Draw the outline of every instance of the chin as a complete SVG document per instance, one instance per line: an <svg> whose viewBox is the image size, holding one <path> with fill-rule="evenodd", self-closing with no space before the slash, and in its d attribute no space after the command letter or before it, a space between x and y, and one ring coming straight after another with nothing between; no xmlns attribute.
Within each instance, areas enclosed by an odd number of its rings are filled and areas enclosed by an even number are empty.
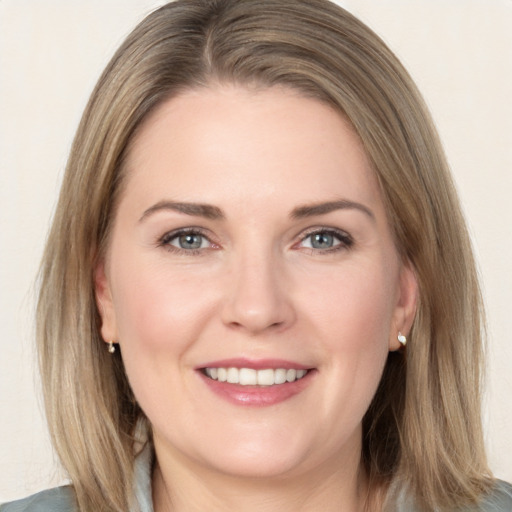
<svg viewBox="0 0 512 512"><path fill-rule="evenodd" d="M288 430L283 434L281 428L281 432L272 434L266 431L264 436L254 433L250 436L245 434L241 439L236 439L236 435L227 436L220 440L210 443L205 439L204 450L202 454L197 452L195 457L197 461L207 466L210 470L235 477L265 479L266 478L284 478L306 471L311 462L307 454L318 452L310 447L312 443L308 443L303 439L293 439ZM211 446L220 447L212 453Z"/></svg>
<svg viewBox="0 0 512 512"><path fill-rule="evenodd" d="M294 457L287 454L278 455L274 452L264 453L255 454L251 454L245 453L242 457L237 454L228 454L220 461L216 460L215 463L210 465L210 469L230 476L234 478L257 479L276 479L283 478L301 473L303 458Z"/></svg>

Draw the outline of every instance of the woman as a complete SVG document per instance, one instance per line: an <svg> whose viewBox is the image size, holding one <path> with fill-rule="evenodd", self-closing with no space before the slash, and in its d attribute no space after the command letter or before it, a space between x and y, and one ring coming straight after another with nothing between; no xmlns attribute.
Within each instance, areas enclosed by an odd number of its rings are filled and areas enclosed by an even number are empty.
<svg viewBox="0 0 512 512"><path fill-rule="evenodd" d="M128 37L102 75L86 109L74 143L43 262L38 317L38 336L47 412L54 443L74 485L5 506L5 510L280 510L504 510L511 509L510 487L494 481L486 463L480 422L481 300L467 232L437 136L419 94L404 69L376 35L346 12L322 0L177 0L152 14Z"/></svg>

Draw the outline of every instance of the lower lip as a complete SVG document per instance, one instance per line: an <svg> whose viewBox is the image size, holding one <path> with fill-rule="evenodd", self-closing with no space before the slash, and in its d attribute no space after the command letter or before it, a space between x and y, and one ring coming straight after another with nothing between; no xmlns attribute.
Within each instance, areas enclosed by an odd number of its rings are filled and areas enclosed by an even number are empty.
<svg viewBox="0 0 512 512"><path fill-rule="evenodd" d="M244 386L237 384L232 384L211 379L199 371L199 373L203 380L210 390L225 400L234 404L242 406L252 406L261 407L274 405L285 401L300 393L309 386L316 372L315 370L309 370L307 374L302 378L293 382L270 386Z"/></svg>

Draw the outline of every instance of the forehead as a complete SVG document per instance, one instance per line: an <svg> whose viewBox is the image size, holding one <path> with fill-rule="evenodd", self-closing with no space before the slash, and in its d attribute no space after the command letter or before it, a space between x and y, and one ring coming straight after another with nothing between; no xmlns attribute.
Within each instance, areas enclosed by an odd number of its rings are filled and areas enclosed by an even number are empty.
<svg viewBox="0 0 512 512"><path fill-rule="evenodd" d="M380 196L375 176L361 142L348 121L331 107L317 100L305 97L293 90L284 88L253 90L235 86L220 86L188 91L161 104L143 124L130 149L127 160L128 188L140 195L149 195L161 192L182 199L216 203L236 198L238 202L254 202L260 199L274 198L283 203L319 201L349 195L348 199L371 203L378 201Z"/></svg>

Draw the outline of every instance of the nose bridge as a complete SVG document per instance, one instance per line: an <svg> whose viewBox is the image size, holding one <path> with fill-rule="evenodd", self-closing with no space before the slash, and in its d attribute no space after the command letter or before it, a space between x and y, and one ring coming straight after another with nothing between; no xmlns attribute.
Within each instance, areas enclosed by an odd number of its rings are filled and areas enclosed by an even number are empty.
<svg viewBox="0 0 512 512"><path fill-rule="evenodd" d="M286 275L284 271L280 253L269 243L246 243L244 247L234 252L232 260L228 286L229 292L224 305L224 321L228 324L245 330L252 333L257 333L270 328L283 328L293 320L293 310L286 284Z"/></svg>

